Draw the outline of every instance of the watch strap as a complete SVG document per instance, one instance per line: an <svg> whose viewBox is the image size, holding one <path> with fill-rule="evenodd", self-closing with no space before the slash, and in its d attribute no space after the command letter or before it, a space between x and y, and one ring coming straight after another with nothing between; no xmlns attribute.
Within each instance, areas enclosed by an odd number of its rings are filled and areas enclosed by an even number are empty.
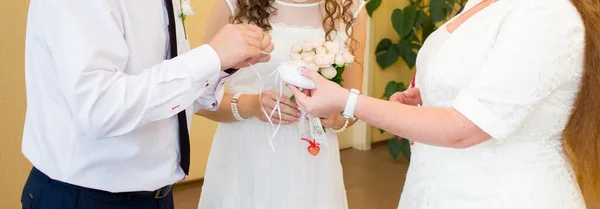
<svg viewBox="0 0 600 209"><path fill-rule="evenodd" d="M343 117L347 119L355 119L354 114L360 92L361 91L359 91L355 89L351 89L349 93L348 99L343 113L342 114Z"/></svg>

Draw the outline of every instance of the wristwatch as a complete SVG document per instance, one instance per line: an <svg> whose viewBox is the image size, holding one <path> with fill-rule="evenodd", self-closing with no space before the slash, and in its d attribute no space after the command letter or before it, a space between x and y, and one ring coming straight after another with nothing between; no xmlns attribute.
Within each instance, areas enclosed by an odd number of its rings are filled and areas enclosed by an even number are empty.
<svg viewBox="0 0 600 209"><path fill-rule="evenodd" d="M239 69L230 68L225 70L224 71L224 72L230 75L231 75L239 70Z"/></svg>
<svg viewBox="0 0 600 209"><path fill-rule="evenodd" d="M341 116L347 120L352 121L356 120L356 118L354 114L358 99L359 94L360 96L360 91L355 89L351 89L349 93L348 99L344 110Z"/></svg>

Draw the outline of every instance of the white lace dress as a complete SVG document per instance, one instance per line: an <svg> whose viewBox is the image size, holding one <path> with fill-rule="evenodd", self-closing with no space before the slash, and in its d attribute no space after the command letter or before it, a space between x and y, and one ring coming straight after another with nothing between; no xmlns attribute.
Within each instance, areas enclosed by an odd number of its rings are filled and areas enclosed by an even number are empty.
<svg viewBox="0 0 600 209"><path fill-rule="evenodd" d="M411 162L402 196L399 205L400 209L584 209L584 204L570 164L563 153L561 135L569 116L580 81L583 57L584 29L578 13L569 0L500 0L473 16L451 34L444 25L429 37L418 55L416 84L421 90L424 106L453 107L494 138L483 143L466 149L443 148L416 143L412 148ZM467 3L466 11L481 1L472 0Z"/></svg>
<svg viewBox="0 0 600 209"><path fill-rule="evenodd" d="M268 139L273 130L269 124L254 118L245 121L219 124L210 153L202 192L198 209L348 209L339 154L338 137L331 131L327 131L328 145L320 145L320 151L315 157L306 150L310 143L302 140L296 124L281 127L273 141L275 152L271 149ZM288 60L291 45L316 37L324 37L325 33L321 26L322 18L322 3L299 5L276 1L273 6L277 9L277 15L269 19L273 28L270 32L276 49L271 53L273 59L267 63L254 65L263 78L270 83L265 86L277 89L273 79L267 77L282 62ZM261 81L252 69L242 69L232 76L228 83L228 93L234 94L240 92L256 95L265 81ZM336 41L346 41L345 33L340 32ZM235 0L228 0L232 13L235 12ZM358 0L354 7L357 12L363 7ZM285 96L291 96L291 92L283 86Z"/></svg>

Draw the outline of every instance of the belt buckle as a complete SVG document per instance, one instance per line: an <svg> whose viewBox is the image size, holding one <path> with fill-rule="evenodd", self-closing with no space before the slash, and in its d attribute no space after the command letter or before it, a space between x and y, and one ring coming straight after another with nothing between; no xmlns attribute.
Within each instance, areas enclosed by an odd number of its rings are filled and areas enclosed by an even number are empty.
<svg viewBox="0 0 600 209"><path fill-rule="evenodd" d="M161 188L155 191L154 199L160 199L166 197L171 191L173 187L173 185L168 185L166 186Z"/></svg>

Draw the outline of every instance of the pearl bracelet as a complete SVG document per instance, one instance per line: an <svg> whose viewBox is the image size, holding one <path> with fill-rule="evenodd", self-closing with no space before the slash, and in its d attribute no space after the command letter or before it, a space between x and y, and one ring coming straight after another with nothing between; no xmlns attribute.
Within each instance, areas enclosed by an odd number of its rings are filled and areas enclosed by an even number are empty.
<svg viewBox="0 0 600 209"><path fill-rule="evenodd" d="M239 98L244 94L242 93L236 93L233 97L231 101L231 109L233 117L237 120L240 121L246 120L239 114L238 105Z"/></svg>
<svg viewBox="0 0 600 209"><path fill-rule="evenodd" d="M338 129L339 130L331 129L334 133L340 133L344 131L346 128L347 130L347 128L349 124L349 120L345 120L345 122L342 128Z"/></svg>

